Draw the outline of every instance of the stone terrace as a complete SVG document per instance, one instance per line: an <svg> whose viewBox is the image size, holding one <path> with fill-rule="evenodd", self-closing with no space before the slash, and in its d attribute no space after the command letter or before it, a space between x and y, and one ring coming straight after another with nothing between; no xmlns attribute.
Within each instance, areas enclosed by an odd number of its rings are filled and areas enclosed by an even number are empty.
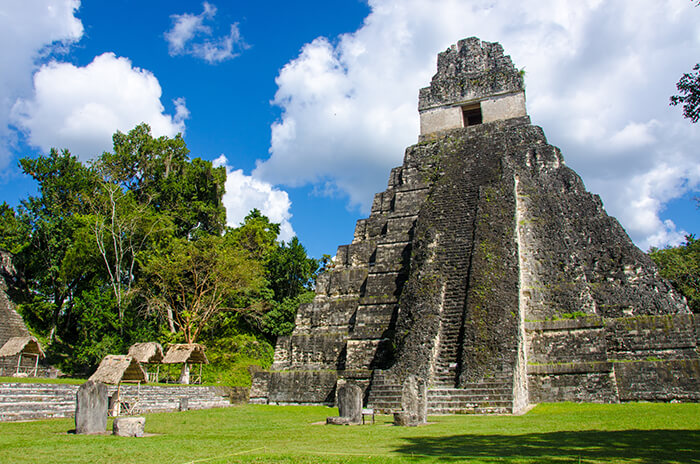
<svg viewBox="0 0 700 464"><path fill-rule="evenodd" d="M21 421L55 418L74 417L76 396L79 385L26 383L2 383L0 387L0 421ZM206 409L232 406L225 388L205 386L172 386L174 387L144 385L140 387L138 407L141 413L166 412L178 411L181 399L188 399L188 409ZM134 398L138 389L134 386L122 386L122 397ZM116 386L109 386L108 395L113 395L116 390Z"/></svg>

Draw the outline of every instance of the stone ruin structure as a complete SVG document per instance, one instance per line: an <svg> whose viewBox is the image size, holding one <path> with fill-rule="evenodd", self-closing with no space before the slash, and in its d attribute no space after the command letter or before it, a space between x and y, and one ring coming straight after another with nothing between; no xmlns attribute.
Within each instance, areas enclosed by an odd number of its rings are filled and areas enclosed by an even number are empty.
<svg viewBox="0 0 700 464"><path fill-rule="evenodd" d="M299 307L293 335L278 338L272 369L254 375L251 402L278 404L333 403L337 381L354 383L363 388L365 402L379 412L400 412L403 386L412 375L427 383L428 413L513 413L539 402L556 401L614 402L636 400L700 400L700 360L698 354L698 318L694 318L681 295L660 277L651 259L634 245L616 219L607 215L599 197L587 192L579 176L566 166L559 149L548 144L542 129L531 124L526 111L523 77L499 44L468 38L438 55L438 70L429 87L420 90L419 105L421 132L418 143L406 149L403 165L392 170L386 191L376 194L369 219L358 220L352 244L338 247L334 267L318 278L314 302Z"/></svg>
<svg viewBox="0 0 700 464"><path fill-rule="evenodd" d="M30 334L20 315L17 312L7 292L10 282L18 276L12 261L12 255L4 250L0 249L0 348L11 338L16 337L29 337Z"/></svg>

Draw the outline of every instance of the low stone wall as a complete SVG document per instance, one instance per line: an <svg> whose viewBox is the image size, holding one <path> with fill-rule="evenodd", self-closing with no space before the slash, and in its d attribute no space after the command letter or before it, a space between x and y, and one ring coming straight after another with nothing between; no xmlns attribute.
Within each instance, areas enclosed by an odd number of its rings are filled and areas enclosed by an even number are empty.
<svg viewBox="0 0 700 464"><path fill-rule="evenodd" d="M669 401L673 400L686 401L700 401L700 359L692 360L650 361L621 362L613 364L621 401Z"/></svg>
<svg viewBox="0 0 700 464"><path fill-rule="evenodd" d="M669 359L697 359L698 355L696 351L697 341L694 318L692 314L677 314L679 315L629 317L606 320L606 341L609 357L613 359L624 360L642 360L650 358Z"/></svg>
<svg viewBox="0 0 700 464"><path fill-rule="evenodd" d="M75 404L78 385L20 383L0 384L0 421L36 420L50 418L73 417L75 412ZM205 409L231 406L234 402L247 402L247 389L207 386L175 386L171 387L146 385L139 388L130 385L122 387L121 398L138 398L138 408L140 413L171 412L179 410L181 399L187 399L188 409ZM112 396L117 388L109 385L108 395Z"/></svg>
<svg viewBox="0 0 700 464"><path fill-rule="evenodd" d="M304 334L278 337L276 345L274 364L275 369L293 368L297 366L313 366L318 369L338 369L340 361L343 356L347 334L339 333L324 333L322 334Z"/></svg>
<svg viewBox="0 0 700 464"><path fill-rule="evenodd" d="M613 403L618 402L615 378L613 372L612 363L604 362L586 362L582 363L532 365L528 366L528 386L530 403L571 401L578 402Z"/></svg>
<svg viewBox="0 0 700 464"><path fill-rule="evenodd" d="M700 401L700 359L698 355L697 331L699 318L689 314L612 318L589 317L572 320L526 322L529 352L528 381L530 403L566 401L589 402L648 401Z"/></svg>
<svg viewBox="0 0 700 464"><path fill-rule="evenodd" d="M335 401L335 388L338 377L337 370L319 370L317 371L262 371L254 373L250 396L250 403L277 404L322 404L333 405Z"/></svg>

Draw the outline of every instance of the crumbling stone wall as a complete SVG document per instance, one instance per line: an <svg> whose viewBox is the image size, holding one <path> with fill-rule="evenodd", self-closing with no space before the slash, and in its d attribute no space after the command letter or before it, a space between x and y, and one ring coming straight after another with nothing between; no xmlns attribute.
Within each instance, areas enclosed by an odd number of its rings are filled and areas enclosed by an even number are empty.
<svg viewBox="0 0 700 464"><path fill-rule="evenodd" d="M444 130L469 126L462 111L467 107L475 111L484 123L526 116L524 85L522 74L513 65L509 56L505 55L500 44L483 42L476 38L468 38L460 41L438 56L438 71L433 78L430 86L419 91L420 135L429 135Z"/></svg>
<svg viewBox="0 0 700 464"><path fill-rule="evenodd" d="M528 367L530 400L534 403L549 401L575 401L608 402L639 400L653 401L680 400L698 400L700 396L699 362L693 315L684 313L659 316L644 316L617 318L606 318L592 316L569 320L526 322L530 363Z"/></svg>
<svg viewBox="0 0 700 464"><path fill-rule="evenodd" d="M442 106L504 94L523 92L525 87L522 75L513 64L510 56L504 54L504 50L500 44L483 42L477 38L474 37L462 40L437 56L437 73L433 76L430 86L420 90L418 110L422 111L429 108Z"/></svg>

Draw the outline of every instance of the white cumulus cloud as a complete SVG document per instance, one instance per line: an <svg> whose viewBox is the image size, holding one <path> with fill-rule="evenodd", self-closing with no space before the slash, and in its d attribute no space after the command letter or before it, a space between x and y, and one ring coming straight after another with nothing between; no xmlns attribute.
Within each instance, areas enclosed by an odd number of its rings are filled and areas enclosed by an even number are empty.
<svg viewBox="0 0 700 464"><path fill-rule="evenodd" d="M134 67L129 59L106 53L96 57L91 63L84 67L78 67L69 63L51 62L43 66L34 76L34 92L32 96L18 100L12 109L13 120L27 135L29 142L45 151L52 147L67 148L82 159L89 159L111 148L111 137L118 129L125 133L141 122L150 124L154 136L173 136L185 129L184 120L189 114L183 98L174 100L175 115L166 114L160 99L162 91L157 78L149 71Z"/></svg>
<svg viewBox="0 0 700 464"><path fill-rule="evenodd" d="M282 109L281 118L273 124L269 159L259 161L253 175L268 182L293 186L312 184L324 192L347 195L349 205L368 212L373 193L384 189L390 168L400 164L404 148L415 142L418 131L417 89L428 85L436 69L436 54L463 37L477 36L484 40L500 42L519 68L525 68L529 112L534 122L543 127L551 143L561 147L568 164L579 172L590 189L601 194L608 211L619 218L639 247L677 242L684 232L659 216L667 202L699 187L697 168L700 163L700 133L668 102L682 73L689 71L700 55L700 10L687 0L474 0L369 0L371 12L358 30L333 39L319 38L305 45L296 58L283 67L277 78L278 89L273 102Z"/></svg>
<svg viewBox="0 0 700 464"><path fill-rule="evenodd" d="M32 76L37 59L55 50L77 41L82 37L83 27L81 21L74 16L80 5L80 0L24 0L20 1L0 1L0 43L4 45L0 49L0 170L4 170L12 157L11 148L16 135L10 126L10 110L18 97L26 96L31 92Z"/></svg>
<svg viewBox="0 0 700 464"><path fill-rule="evenodd" d="M213 22L217 12L216 6L204 1L203 6L203 12L197 15L189 13L171 16L173 23L172 28L163 35L168 43L169 52L171 56L180 55L190 55L202 59L211 64L217 63L237 57L240 52L248 47L241 35L237 23L231 24L227 35L214 37L212 27L206 24Z"/></svg>
<svg viewBox="0 0 700 464"><path fill-rule="evenodd" d="M223 203L227 212L227 225L234 227L240 225L251 210L255 208L259 210L273 222L280 224L280 233L278 239L282 241L288 241L296 235L290 222L291 216L290 210L291 204L287 192L279 189L268 183L244 174L242 170L237 170L230 166L226 157L222 155L213 162L216 167L225 166L227 173Z"/></svg>

